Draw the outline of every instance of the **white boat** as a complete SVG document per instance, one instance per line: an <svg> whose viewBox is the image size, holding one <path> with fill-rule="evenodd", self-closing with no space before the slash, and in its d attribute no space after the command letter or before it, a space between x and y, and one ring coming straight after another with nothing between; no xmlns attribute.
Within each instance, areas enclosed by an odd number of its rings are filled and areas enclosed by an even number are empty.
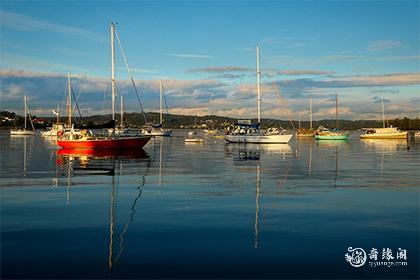
<svg viewBox="0 0 420 280"><path fill-rule="evenodd" d="M361 135L360 136L361 139L404 139L408 138L408 134L409 133L400 131L398 128L394 127L390 127L386 128L382 128L371 128L367 129L365 134Z"/></svg>
<svg viewBox="0 0 420 280"><path fill-rule="evenodd" d="M415 132L415 137L420 137L420 131L416 131L418 132Z"/></svg>
<svg viewBox="0 0 420 280"><path fill-rule="evenodd" d="M18 129L12 130L10 131L11 135L35 135L35 131L32 120L30 116L28 107L27 106L27 97L25 94L24 99L24 129ZM29 118L32 128L32 130L27 130L27 117L29 114Z"/></svg>
<svg viewBox="0 0 420 280"><path fill-rule="evenodd" d="M154 136L166 136L168 137L172 135L172 130L163 128L163 83L161 79L160 81L160 121L158 125L150 124L146 125L146 126L141 132L142 134Z"/></svg>
<svg viewBox="0 0 420 280"><path fill-rule="evenodd" d="M64 131L65 128L63 124L60 123L59 116L59 105L57 108L57 113L54 109L52 114L56 115L57 118L56 123L52 124L54 125L46 131L44 131L40 132L41 136L46 137L53 138L57 138L58 136L59 131Z"/></svg>
<svg viewBox="0 0 420 280"><path fill-rule="evenodd" d="M185 138L185 142L203 142L204 140L203 138L197 137L197 132L195 131L190 131L188 132L188 136L189 137Z"/></svg>
<svg viewBox="0 0 420 280"><path fill-rule="evenodd" d="M239 128L224 137L227 142L234 143L288 143L294 135L292 134L282 134L282 132L275 133L271 133L265 132L260 129L261 117L261 102L260 79L259 52L259 48L257 45L256 50L256 63L257 85L257 115L258 123L255 125L242 125L238 124Z"/></svg>
<svg viewBox="0 0 420 280"><path fill-rule="evenodd" d="M382 99L382 110L383 128L367 128L365 134L361 135L360 136L361 139L406 139L408 138L408 134L409 133L400 131L398 128L394 127L386 127L385 122L385 118L384 107L383 96Z"/></svg>
<svg viewBox="0 0 420 280"><path fill-rule="evenodd" d="M199 142L204 142L204 139L202 138L195 137L193 138L185 138L185 142L197 142L201 143Z"/></svg>

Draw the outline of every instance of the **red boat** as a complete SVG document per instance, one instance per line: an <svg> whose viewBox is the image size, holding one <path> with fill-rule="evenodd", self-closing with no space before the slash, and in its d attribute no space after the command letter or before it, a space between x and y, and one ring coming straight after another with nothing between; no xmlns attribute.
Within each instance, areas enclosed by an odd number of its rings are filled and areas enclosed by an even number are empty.
<svg viewBox="0 0 420 280"><path fill-rule="evenodd" d="M88 127L82 127L85 129L77 130L72 125L72 95L70 74L68 74L68 93L67 102L69 118L69 127L72 127L67 131L59 131L57 134L58 137L57 144L65 149L112 149L116 150L127 149L140 149L150 140L151 136L142 135L132 136L116 136L114 131L111 136L106 137L102 136L94 136ZM111 79L112 83L112 120L110 123L115 130L115 98L116 94L115 71L115 46L114 42L115 28L115 24L111 22L111 39L112 75ZM90 129L94 129L92 126Z"/></svg>
<svg viewBox="0 0 420 280"><path fill-rule="evenodd" d="M57 142L58 145L66 149L136 149L141 148L150 140L151 136L139 136L137 137L93 137L86 139L70 140L62 139L58 139Z"/></svg>

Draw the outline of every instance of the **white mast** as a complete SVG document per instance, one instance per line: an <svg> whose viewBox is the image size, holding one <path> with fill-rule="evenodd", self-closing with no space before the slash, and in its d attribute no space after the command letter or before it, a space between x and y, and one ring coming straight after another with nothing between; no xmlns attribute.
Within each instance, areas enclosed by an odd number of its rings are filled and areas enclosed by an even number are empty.
<svg viewBox="0 0 420 280"><path fill-rule="evenodd" d="M26 118L27 114L27 97L28 96L24 95L24 127L26 131L27 127L27 122Z"/></svg>
<svg viewBox="0 0 420 280"><path fill-rule="evenodd" d="M383 128L385 128L385 122L384 107L384 98L382 95L382 114L383 124Z"/></svg>
<svg viewBox="0 0 420 280"><path fill-rule="evenodd" d="M123 95L121 95L120 98L120 126L122 129L123 125Z"/></svg>
<svg viewBox="0 0 420 280"><path fill-rule="evenodd" d="M301 127L301 112L299 112L298 117L298 128L300 131Z"/></svg>
<svg viewBox="0 0 420 280"><path fill-rule="evenodd" d="M309 103L310 117L310 130L314 129L312 127L312 100L310 95Z"/></svg>
<svg viewBox="0 0 420 280"><path fill-rule="evenodd" d="M115 105L116 89L115 70L115 48L114 39L115 29L115 25L112 21L110 25L111 29L111 49L112 63L111 68L112 74L111 72L112 78L111 76L112 84L112 120L115 120Z"/></svg>
<svg viewBox="0 0 420 280"><path fill-rule="evenodd" d="M260 82L260 74L259 55L259 46L257 46L256 49L256 64L257 82L257 115L258 123L262 122L261 121L261 110L260 105L261 101Z"/></svg>
<svg viewBox="0 0 420 280"><path fill-rule="evenodd" d="M72 123L72 103L71 86L71 81L70 74L68 71L68 117L69 127L71 127Z"/></svg>
<svg viewBox="0 0 420 280"><path fill-rule="evenodd" d="M163 84L161 79L160 81L160 124L163 125L163 111L162 113L163 107Z"/></svg>

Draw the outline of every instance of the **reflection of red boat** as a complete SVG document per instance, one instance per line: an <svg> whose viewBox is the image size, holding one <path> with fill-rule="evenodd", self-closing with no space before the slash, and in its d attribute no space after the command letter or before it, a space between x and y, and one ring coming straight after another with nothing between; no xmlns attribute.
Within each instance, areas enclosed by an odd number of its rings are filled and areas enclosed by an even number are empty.
<svg viewBox="0 0 420 280"><path fill-rule="evenodd" d="M142 158L146 158L147 156L146 152L142 149L68 149L64 148L57 151L57 154L60 156L64 155L65 156L81 156L102 157L119 157Z"/></svg>

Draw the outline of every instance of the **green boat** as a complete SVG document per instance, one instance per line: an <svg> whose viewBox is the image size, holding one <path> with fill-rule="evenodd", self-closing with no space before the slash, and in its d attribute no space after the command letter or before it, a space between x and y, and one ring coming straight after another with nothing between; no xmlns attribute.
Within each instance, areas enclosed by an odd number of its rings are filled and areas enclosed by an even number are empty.
<svg viewBox="0 0 420 280"><path fill-rule="evenodd" d="M332 131L326 129L319 131L315 134L315 139L318 140L348 140L349 138L349 133L346 131L339 131L338 128L338 95L336 91L336 130Z"/></svg>
<svg viewBox="0 0 420 280"><path fill-rule="evenodd" d="M349 138L349 133L345 132L331 132L327 131L329 132L320 132L320 134L316 134L315 137L316 140L348 140Z"/></svg>

